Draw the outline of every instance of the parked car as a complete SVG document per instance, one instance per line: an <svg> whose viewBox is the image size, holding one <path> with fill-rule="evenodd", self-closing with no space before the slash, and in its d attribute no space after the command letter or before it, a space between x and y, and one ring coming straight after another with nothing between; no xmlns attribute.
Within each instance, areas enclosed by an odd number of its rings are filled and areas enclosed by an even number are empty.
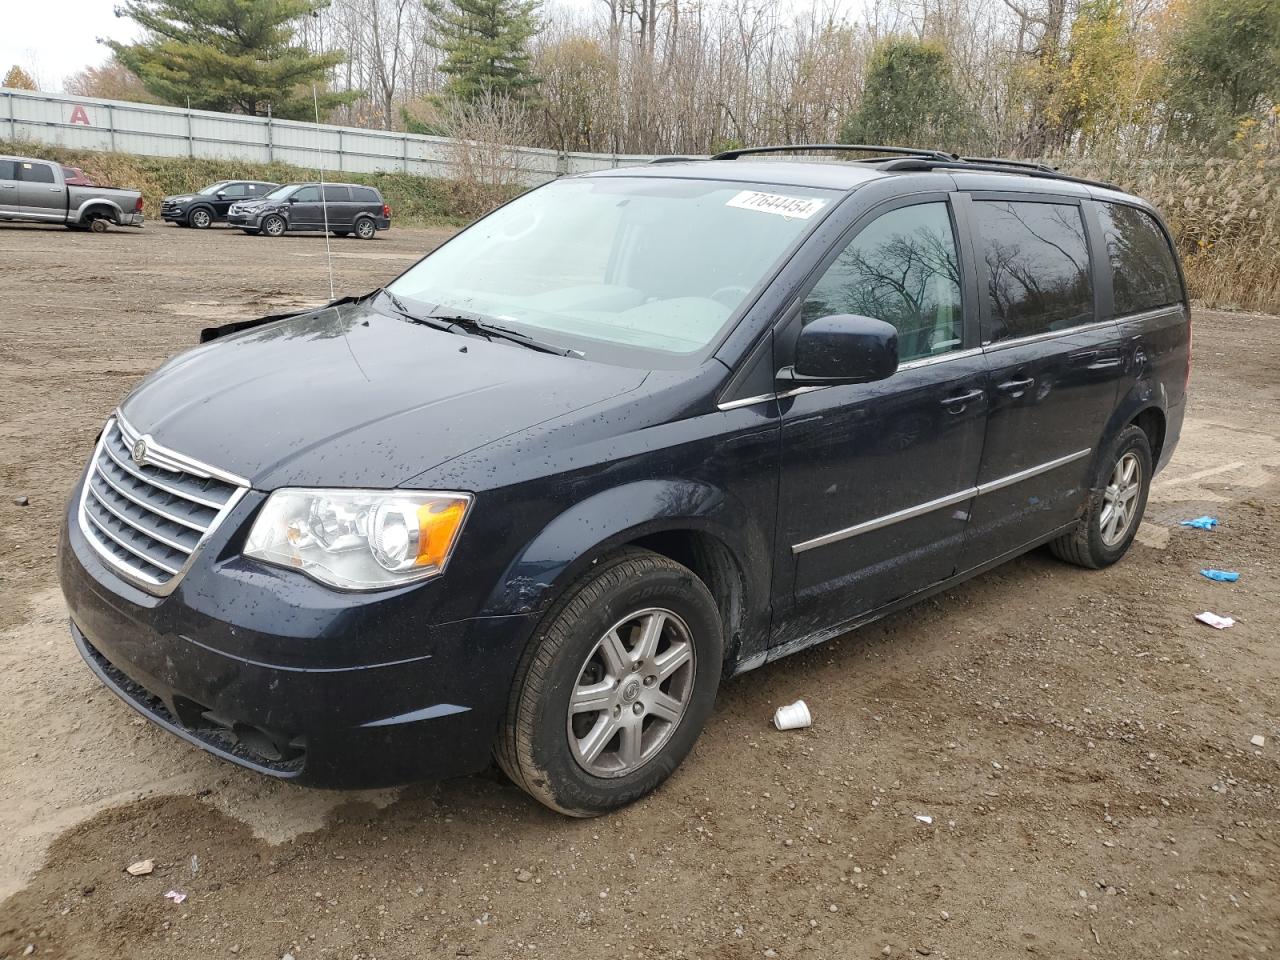
<svg viewBox="0 0 1280 960"><path fill-rule="evenodd" d="M391 210L375 188L357 184L329 183L298 183L282 186L260 200L241 201L233 205L228 214L228 222L243 229L247 233L278 237L289 231L323 231L327 229L341 238L352 234L361 239L372 239L378 230L390 229Z"/></svg>
<svg viewBox="0 0 1280 960"><path fill-rule="evenodd" d="M0 220L58 223L73 229L91 229L96 232L104 232L110 224L141 227L143 223L143 201L139 191L99 186L86 186L68 182L64 169L60 164L35 158L0 156Z"/></svg>
<svg viewBox="0 0 1280 960"><path fill-rule="evenodd" d="M59 563L75 644L100 680L158 725L224 758L269 775L336 787L477 771L494 755L514 782L551 808L580 817L615 809L654 789L682 762L708 718L721 680L878 619L1041 545L1077 566L1102 569L1125 555L1142 518L1152 476L1170 460L1183 422L1190 365L1190 312L1168 229L1147 202L1107 185L1007 162L878 147L865 162L755 160L751 151L563 178L519 197L458 234L382 289L295 315L222 325L139 384L107 422L65 513Z"/></svg>
<svg viewBox="0 0 1280 960"><path fill-rule="evenodd" d="M192 194L167 196L162 200L161 211L162 219L180 226L188 226L200 229L207 228L216 222L225 221L230 207L236 202L264 197L280 185L274 183L243 180L216 182Z"/></svg>
<svg viewBox="0 0 1280 960"><path fill-rule="evenodd" d="M75 167L65 165L61 167L65 184L69 186L96 186L93 180L85 175L82 169Z"/></svg>

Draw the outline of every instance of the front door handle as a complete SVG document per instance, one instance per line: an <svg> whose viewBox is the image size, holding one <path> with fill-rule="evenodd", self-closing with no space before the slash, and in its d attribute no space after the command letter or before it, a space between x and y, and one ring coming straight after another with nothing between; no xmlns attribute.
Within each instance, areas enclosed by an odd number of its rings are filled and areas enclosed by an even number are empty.
<svg viewBox="0 0 1280 960"><path fill-rule="evenodd" d="M1026 378L1024 379L1012 380L1001 383L997 385L997 389L1004 393L1013 394L1019 394L1035 384L1035 378Z"/></svg>
<svg viewBox="0 0 1280 960"><path fill-rule="evenodd" d="M47 188L50 192L60 192L62 188L54 186Z"/></svg>
<svg viewBox="0 0 1280 960"><path fill-rule="evenodd" d="M956 414L961 413L972 402L982 399L986 393L981 389L975 389L963 394L945 398L940 402L949 413Z"/></svg>

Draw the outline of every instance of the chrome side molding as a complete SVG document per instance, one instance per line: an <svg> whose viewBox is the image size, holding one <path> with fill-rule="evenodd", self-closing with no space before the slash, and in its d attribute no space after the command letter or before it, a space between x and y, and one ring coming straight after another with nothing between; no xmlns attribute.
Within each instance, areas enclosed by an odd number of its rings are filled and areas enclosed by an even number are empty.
<svg viewBox="0 0 1280 960"><path fill-rule="evenodd" d="M1087 448L991 481L958 491L948 495L866 521L793 545L792 552L797 555L807 551L907 520L1013 485L1083 458L1092 453L1092 448Z"/></svg>

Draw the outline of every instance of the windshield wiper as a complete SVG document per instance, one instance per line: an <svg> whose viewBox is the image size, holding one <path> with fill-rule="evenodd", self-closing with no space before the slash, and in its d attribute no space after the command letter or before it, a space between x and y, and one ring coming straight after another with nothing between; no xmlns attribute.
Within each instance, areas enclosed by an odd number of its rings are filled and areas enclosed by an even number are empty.
<svg viewBox="0 0 1280 960"><path fill-rule="evenodd" d="M491 339L497 337L543 352L561 356L581 359L586 355L579 351L542 341L521 332L486 322L473 314L451 313L434 314L422 319L429 321L439 321Z"/></svg>
<svg viewBox="0 0 1280 960"><path fill-rule="evenodd" d="M393 311L408 321L444 331L450 330L454 324L447 322L441 322L437 318L420 316L414 313L391 291L384 287L373 291L368 298L373 299L380 295L387 299Z"/></svg>

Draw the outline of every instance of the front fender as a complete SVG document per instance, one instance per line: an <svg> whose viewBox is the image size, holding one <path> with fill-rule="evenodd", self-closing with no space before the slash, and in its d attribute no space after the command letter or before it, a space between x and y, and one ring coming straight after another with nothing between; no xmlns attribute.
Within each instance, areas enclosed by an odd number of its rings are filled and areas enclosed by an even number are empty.
<svg viewBox="0 0 1280 960"><path fill-rule="evenodd" d="M716 537L734 556L748 597L768 596L768 541L745 506L728 493L705 482L676 479L652 479L629 483L597 494L570 507L545 526L515 557L486 601L482 615L494 616L542 611L575 579L581 575L597 558L639 538L668 531L692 531Z"/></svg>

